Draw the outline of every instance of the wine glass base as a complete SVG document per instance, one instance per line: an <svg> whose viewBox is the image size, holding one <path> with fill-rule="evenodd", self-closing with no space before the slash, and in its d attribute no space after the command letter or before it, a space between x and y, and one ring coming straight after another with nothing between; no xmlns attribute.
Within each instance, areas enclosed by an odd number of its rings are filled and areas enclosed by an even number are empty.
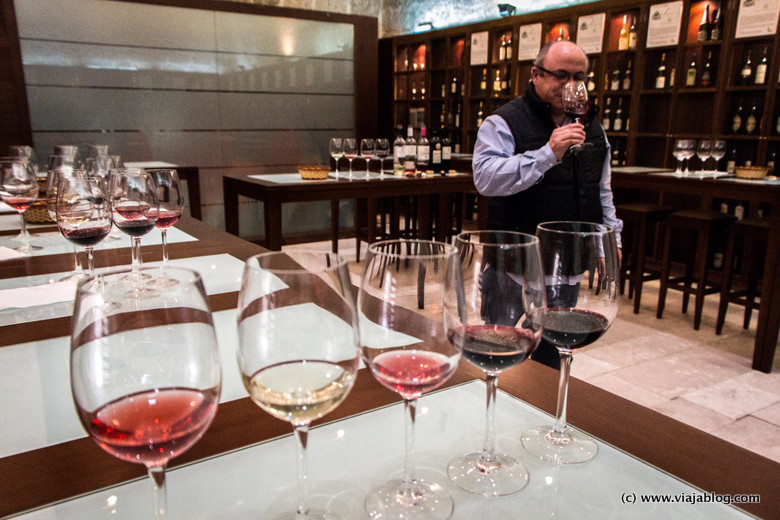
<svg viewBox="0 0 780 520"><path fill-rule="evenodd" d="M342 515L341 515L327 511L315 509L310 509L308 513L304 515L301 515L296 512L289 512L273 518L273 520L349 520Z"/></svg>
<svg viewBox="0 0 780 520"><path fill-rule="evenodd" d="M452 498L446 490L436 483L430 483L420 480L414 480L408 484L398 479L383 484L371 490L365 499L364 506L370 518L376 520L396 519L415 520L446 520L450 518L454 509L454 503Z"/></svg>
<svg viewBox="0 0 780 520"><path fill-rule="evenodd" d="M164 274L162 276L153 279L147 282L146 285L151 288L169 288L177 285L181 282Z"/></svg>
<svg viewBox="0 0 780 520"><path fill-rule="evenodd" d="M17 252L25 255L30 254L35 251L38 251L43 249L43 247L29 244L27 245L22 245L13 249Z"/></svg>
<svg viewBox="0 0 780 520"><path fill-rule="evenodd" d="M524 433L521 440L524 447L528 452L543 460L557 464L579 464L592 460L598 452L598 445L590 437L567 426L562 433L554 432L552 426L540 426Z"/></svg>
<svg viewBox="0 0 780 520"><path fill-rule="evenodd" d="M525 466L515 458L504 454L495 454L493 464L486 465L481 452L476 452L452 459L448 464L447 473L451 481L464 490L479 495L490 497L508 496L521 491L529 483L529 473Z"/></svg>

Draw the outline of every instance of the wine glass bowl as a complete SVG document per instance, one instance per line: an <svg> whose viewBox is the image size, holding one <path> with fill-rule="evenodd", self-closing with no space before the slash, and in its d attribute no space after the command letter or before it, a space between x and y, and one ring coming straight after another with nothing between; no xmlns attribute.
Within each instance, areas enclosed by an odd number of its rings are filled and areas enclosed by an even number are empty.
<svg viewBox="0 0 780 520"><path fill-rule="evenodd" d="M382 385L403 397L406 416L406 451L403 477L375 486L366 497L364 505L370 518L447 519L452 514L454 503L448 492L439 485L415 477L413 455L414 424L417 398L445 383L457 369L461 353L448 340L442 322L445 295L454 289L459 272L455 247L446 244L419 240L389 240L371 244L365 258L358 296L358 308L361 318L377 324L383 332L361 340L362 359L375 379ZM393 338L392 323L417 324L420 338L412 338L400 345Z"/></svg>
<svg viewBox="0 0 780 520"><path fill-rule="evenodd" d="M41 247L30 244L30 236L27 231L24 213L37 199L39 190L36 175L31 162L22 157L1 157L0 162L0 199L9 206L16 210L20 216L21 232L19 239L22 244L14 250L24 254L29 254L33 251L41 249Z"/></svg>
<svg viewBox="0 0 780 520"><path fill-rule="evenodd" d="M93 248L105 238L110 232L112 225L109 202L104 181L99 178L77 175L63 178L58 183L56 199L56 221L61 234L73 244L83 247L87 251L89 273L94 276Z"/></svg>
<svg viewBox="0 0 780 520"><path fill-rule="evenodd" d="M541 338L545 307L544 282L537 238L531 235L506 231L476 231L459 234L454 241L460 258L461 280L445 299L444 323L449 338L465 359L485 372L487 387L487 402L485 440L482 450L456 457L449 462L447 472L451 480L461 488L472 493L491 497L511 495L523 489L529 481L528 471L517 456L497 452L495 444L495 402L499 375L504 371L526 360L537 347Z"/></svg>
<svg viewBox="0 0 780 520"><path fill-rule="evenodd" d="M710 140L699 140L696 152L696 154L702 163L701 171L704 172L706 169L706 163L707 159L711 156L712 144Z"/></svg>
<svg viewBox="0 0 780 520"><path fill-rule="evenodd" d="M165 467L167 462L192 447L204 434L216 414L221 387L221 374L217 341L211 314L201 278L196 272L183 269L171 270L170 275L179 281L178 286L157 293L154 298L142 300L128 299L122 279L127 270L120 269L82 279L77 287L72 325L70 353L70 375L72 395L81 423L88 434L103 450L120 459L144 465L154 482L154 514L158 520L166 518Z"/></svg>
<svg viewBox="0 0 780 520"><path fill-rule="evenodd" d="M542 338L558 350L561 362L556 419L554 425L535 428L523 433L522 444L527 451L544 460L558 464L571 464L587 462L596 456L599 447L591 438L567 425L566 416L569 373L573 351L591 344L604 334L618 313L619 267L617 247L614 230L608 226L594 223L561 221L540 224L537 228L547 295L547 308L545 314Z"/></svg>
<svg viewBox="0 0 780 520"><path fill-rule="evenodd" d="M711 156L716 161L714 170L717 172L718 170L718 165L719 161L725 157L726 151L726 140L712 140Z"/></svg>
<svg viewBox="0 0 780 520"><path fill-rule="evenodd" d="M589 102L587 87L584 81L568 81L564 86L562 92L562 105L564 113L576 123L584 124L584 117L588 112L590 108L590 100ZM587 146L589 146L589 143L574 144L568 149L573 153L577 153Z"/></svg>
<svg viewBox="0 0 780 520"><path fill-rule="evenodd" d="M358 320L346 261L335 253L301 250L288 252L272 252L251 257L245 264L238 304L238 364L244 385L252 400L264 411L277 418L292 423L298 454L298 481L297 510L281 517L288 520L325 519L326 512L309 507L306 450L309 424L332 411L346 398L356 379L359 367ZM338 518L329 512L327 518Z"/></svg>
<svg viewBox="0 0 780 520"><path fill-rule="evenodd" d="M687 164L685 172L683 169L683 162L693 156L696 145L696 141L692 139L676 139L674 143L672 152L674 156L678 161L675 175L680 176L684 176L689 174Z"/></svg>

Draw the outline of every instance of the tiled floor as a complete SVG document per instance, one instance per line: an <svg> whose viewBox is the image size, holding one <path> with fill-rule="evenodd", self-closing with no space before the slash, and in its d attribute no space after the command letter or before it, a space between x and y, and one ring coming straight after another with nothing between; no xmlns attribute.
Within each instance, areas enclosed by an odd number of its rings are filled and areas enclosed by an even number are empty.
<svg viewBox="0 0 780 520"><path fill-rule="evenodd" d="M630 300L625 296L621 298L621 307L617 318L608 332L596 344L575 353L572 368L573 376L772 459L780 463L780 347L775 356L774 371L769 375L751 369L757 312L753 317L749 331L742 330L742 308L731 304L722 336L714 334L718 298L716 294L706 297L701 329L695 332L692 323L693 302L689 314L681 314L681 292L669 291L663 320L655 317L658 283L645 283L640 314L634 315ZM349 261L355 258L355 239L344 239L339 242L339 250ZM319 242L287 247L303 247L330 250L330 242ZM360 267L353 266L353 275L357 277Z"/></svg>

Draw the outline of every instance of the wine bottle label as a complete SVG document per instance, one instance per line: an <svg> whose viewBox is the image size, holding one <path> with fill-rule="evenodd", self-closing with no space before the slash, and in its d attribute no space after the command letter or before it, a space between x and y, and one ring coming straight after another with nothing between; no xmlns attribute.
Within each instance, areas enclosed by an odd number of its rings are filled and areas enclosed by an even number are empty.
<svg viewBox="0 0 780 520"><path fill-rule="evenodd" d="M429 161L430 155L430 148L427 146L420 146L417 150L417 162L420 163L425 164Z"/></svg>
<svg viewBox="0 0 780 520"><path fill-rule="evenodd" d="M442 149L442 160L450 160L451 158L451 147L449 146L444 146Z"/></svg>
<svg viewBox="0 0 780 520"><path fill-rule="evenodd" d="M602 121L602 126L605 131L609 131L611 126L610 123L611 123L610 118L608 114L605 114Z"/></svg>
<svg viewBox="0 0 780 520"><path fill-rule="evenodd" d="M760 64L757 68L754 83L758 85L765 83L766 76L767 66L766 64Z"/></svg>
<svg viewBox="0 0 780 520"><path fill-rule="evenodd" d="M622 120L620 117L616 117L613 127L614 131L621 131L622 129Z"/></svg>
<svg viewBox="0 0 780 520"><path fill-rule="evenodd" d="M629 49L635 49L637 44L637 36L636 32L633 32L629 34L629 38L628 45Z"/></svg>
<svg viewBox="0 0 780 520"><path fill-rule="evenodd" d="M741 78L744 80L748 80L751 75L751 68L747 67L743 67L741 70Z"/></svg>
<svg viewBox="0 0 780 520"><path fill-rule="evenodd" d="M620 83L619 79L616 78L612 80L610 86L611 90L618 90L620 87Z"/></svg>
<svg viewBox="0 0 780 520"><path fill-rule="evenodd" d="M736 162L735 160L730 160L727 162L726 171L729 173L733 173L735 172L735 168Z"/></svg>
<svg viewBox="0 0 780 520"><path fill-rule="evenodd" d="M506 59L509 60L512 58L512 50L511 43L508 43L506 49Z"/></svg>
<svg viewBox="0 0 780 520"><path fill-rule="evenodd" d="M660 89L666 88L665 87L666 80L665 76L661 75L656 78L655 84L655 88Z"/></svg>
<svg viewBox="0 0 780 520"><path fill-rule="evenodd" d="M686 86L693 86L695 85L696 77L696 69L689 69L687 73L686 80Z"/></svg>
<svg viewBox="0 0 780 520"><path fill-rule="evenodd" d="M630 76L623 79L623 84L622 86L623 90L630 90L631 86L631 78Z"/></svg>
<svg viewBox="0 0 780 520"><path fill-rule="evenodd" d="M499 61L505 61L506 59L506 47L503 46L499 48Z"/></svg>
<svg viewBox="0 0 780 520"><path fill-rule="evenodd" d="M440 150L434 150L432 156L432 163L435 164L440 164L442 160L442 151Z"/></svg>
<svg viewBox="0 0 780 520"><path fill-rule="evenodd" d="M737 133L741 127L742 125L742 120L741 116L738 114L734 116L732 123L732 131L733 133Z"/></svg>
<svg viewBox="0 0 780 520"><path fill-rule="evenodd" d="M745 127L746 131L748 134L752 134L756 128L756 117L752 114L747 118Z"/></svg>

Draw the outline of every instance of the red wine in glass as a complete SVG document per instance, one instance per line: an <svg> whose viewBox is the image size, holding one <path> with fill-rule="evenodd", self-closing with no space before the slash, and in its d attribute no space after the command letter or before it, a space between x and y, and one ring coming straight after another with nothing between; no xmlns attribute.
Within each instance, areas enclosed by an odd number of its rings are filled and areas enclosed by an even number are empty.
<svg viewBox="0 0 780 520"><path fill-rule="evenodd" d="M407 399L415 398L440 386L452 375L457 367L449 356L434 352L414 350L396 350L383 353L373 359L374 371L374 376L380 384L398 393L403 397Z"/></svg>
<svg viewBox="0 0 780 520"><path fill-rule="evenodd" d="M559 348L566 349L575 349L587 346L594 342L601 337L609 326L609 321L605 316L589 310L573 308L550 308L546 311L543 338Z"/></svg>
<svg viewBox="0 0 780 520"><path fill-rule="evenodd" d="M82 247L93 247L102 241L109 233L111 228L110 224L106 226L63 230L62 233L65 238L71 242Z"/></svg>
<svg viewBox="0 0 780 520"><path fill-rule="evenodd" d="M564 114L573 119L575 123L583 124L583 119L590 108L590 103L586 86L584 82L580 81L570 81L565 84L562 93L562 103ZM586 143L572 145L569 149L572 153L577 153L584 147L589 145Z"/></svg>
<svg viewBox="0 0 780 520"><path fill-rule="evenodd" d="M502 325L478 325L476 326L466 326L449 331L449 339L457 348L461 349L463 358L485 371L494 372L505 370L525 361L536 348L540 339L530 331Z"/></svg>
<svg viewBox="0 0 780 520"><path fill-rule="evenodd" d="M161 209L158 213L158 217L155 224L158 229L167 229L176 224L181 217L181 211L165 210Z"/></svg>

